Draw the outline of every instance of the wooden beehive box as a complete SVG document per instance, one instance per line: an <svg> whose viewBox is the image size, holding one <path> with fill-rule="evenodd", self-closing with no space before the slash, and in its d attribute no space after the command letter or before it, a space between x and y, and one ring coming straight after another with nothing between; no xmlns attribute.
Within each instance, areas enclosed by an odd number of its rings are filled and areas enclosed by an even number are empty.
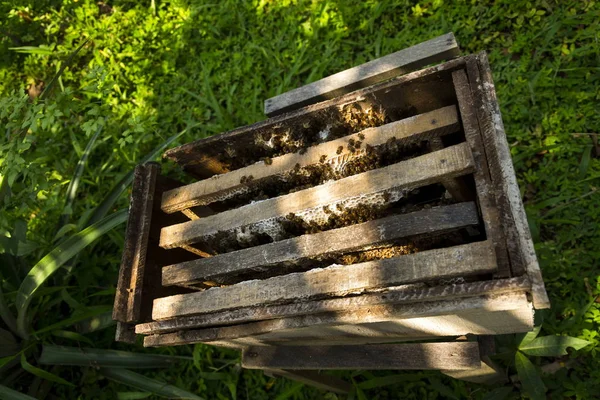
<svg viewBox="0 0 600 400"><path fill-rule="evenodd" d="M386 343L524 332L533 328L533 310L549 307L515 177L486 53L461 57L343 94L331 90L331 98L227 133L199 140L168 151L165 155L197 180L187 186L162 176L157 163L137 167L114 316L119 323L117 339L131 342L137 334L144 335L144 346L168 346L199 342L242 349L244 367L276 369L380 368L429 368L462 370L473 368L472 357L479 359L479 348L473 342L431 343L395 347ZM373 344L369 358L387 354L386 362L371 362L351 351ZM277 109L272 102L267 104L276 114L293 108L287 103ZM416 351L429 356L412 357Z"/></svg>

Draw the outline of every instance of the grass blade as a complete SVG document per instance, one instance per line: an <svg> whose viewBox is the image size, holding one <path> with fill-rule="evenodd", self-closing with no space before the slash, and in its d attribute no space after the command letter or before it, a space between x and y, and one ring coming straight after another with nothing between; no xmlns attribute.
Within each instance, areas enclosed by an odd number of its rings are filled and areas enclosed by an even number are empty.
<svg viewBox="0 0 600 400"><path fill-rule="evenodd" d="M96 307L88 307L88 311L83 312L75 315L51 325L49 325L39 330L34 332L35 336L39 335L43 333L49 332L71 326L76 323L93 317L99 315L112 311L112 306L98 306Z"/></svg>
<svg viewBox="0 0 600 400"><path fill-rule="evenodd" d="M142 390L153 393L156 395L172 399L185 399L204 400L204 399L191 393L177 387L165 383L125 369L117 369L101 368L100 371L106 378Z"/></svg>
<svg viewBox="0 0 600 400"><path fill-rule="evenodd" d="M22 352L21 357L21 365L23 369L32 374L46 380L61 384L63 384L74 387L76 386L60 377L42 369L35 367L27 362L25 355Z"/></svg>
<svg viewBox="0 0 600 400"><path fill-rule="evenodd" d="M58 337L62 338L79 342L83 342L88 344L92 346L94 345L94 342L90 339L76 332L69 331L63 330L54 330L56 331L52 331L52 335Z"/></svg>
<svg viewBox="0 0 600 400"><path fill-rule="evenodd" d="M2 385L0 385L0 398L7 400L36 400L35 398L19 392Z"/></svg>
<svg viewBox="0 0 600 400"><path fill-rule="evenodd" d="M84 219L83 226L86 227L99 221L107 214L126 189L130 186L133 179L133 168L117 183L94 210L86 221ZM141 164L155 160L158 155L168 146L188 131L199 125L200 124L194 124L169 138L154 149L139 162Z"/></svg>
<svg viewBox="0 0 600 400"><path fill-rule="evenodd" d="M78 323L75 329L80 333L84 334L94 332L114 325L117 323L112 318L112 310L89 318Z"/></svg>
<svg viewBox="0 0 600 400"><path fill-rule="evenodd" d="M59 71L55 74L39 96L39 100L44 100L51 92L54 86L56 81L61 77L65 69L70 66L75 56L89 41L89 39L85 39L81 45L72 52L66 62L62 63Z"/></svg>
<svg viewBox="0 0 600 400"><path fill-rule="evenodd" d="M56 365L85 366L117 368L166 368L181 362L191 362L193 357L171 356L137 353L122 351L102 349L81 348L75 347L48 345L44 345L39 360L39 364Z"/></svg>
<svg viewBox="0 0 600 400"><path fill-rule="evenodd" d="M68 223L72 210L73 203L77 192L78 186L90 153L96 141L103 129L103 125L101 125L89 141L77 165L73 176L68 186L67 190L65 203L62 214L60 217L58 226L56 230L58 232Z"/></svg>
<svg viewBox="0 0 600 400"><path fill-rule="evenodd" d="M526 356L517 350L515 357L515 363L518 375L519 378L525 390L533 400L542 400L546 399L545 393L547 390L543 382L541 377L536 368Z"/></svg>
<svg viewBox="0 0 600 400"><path fill-rule="evenodd" d="M36 264L30 271L19 287L16 299L16 304L18 313L17 320L17 330L24 339L28 336L27 317L27 310L32 298L35 293L52 274L65 263L105 233L126 221L128 215L127 210L121 210L88 227L84 230L73 235L56 247Z"/></svg>

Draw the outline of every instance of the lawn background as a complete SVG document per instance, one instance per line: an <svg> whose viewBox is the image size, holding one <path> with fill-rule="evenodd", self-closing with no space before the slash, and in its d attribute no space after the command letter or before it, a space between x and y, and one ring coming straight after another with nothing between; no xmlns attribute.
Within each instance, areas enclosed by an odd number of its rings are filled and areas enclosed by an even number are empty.
<svg viewBox="0 0 600 400"><path fill-rule="evenodd" d="M17 0L0 2L0 120L3 128L0 143L1 176L0 255L3 291L12 310L20 282L35 263L63 239L82 229L109 189L153 148L188 127L175 143L183 143L264 119L262 104L264 99L450 31L454 32L464 54L488 50L507 135L552 309L538 315L544 335L565 334L591 341L590 345L561 359L569 366L543 378L550 398L596 398L600 392L599 334L600 254L600 162L590 133L600 134L600 7L595 1L340 1L161 1ZM150 350L115 343L110 314L124 234L122 223L56 272L36 294L31 306L35 331L75 316L95 315L74 325L40 334L24 354L35 365L42 343L192 356L194 360L143 373L210 399L300 399L337 398L289 381L264 377L260 372L240 371L236 354L202 345ZM452 380L434 372L410 373L357 371L340 375L352 378L359 388L355 398L382 399L403 398L491 398L486 387ZM0 375L13 388L49 398L143 398L139 390L106 379L100 370L90 367L44 367L76 386L50 383L28 372ZM514 375L515 338L506 337L499 348L507 354L498 360ZM71 201L67 191L89 142L89 157ZM39 96L55 75L66 66L52 91ZM518 386L499 394L510 399L520 397ZM127 207L126 192L109 211ZM545 365L557 359L533 358L535 365ZM11 245L9 238L18 238L18 246ZM56 332L77 332L82 337Z"/></svg>

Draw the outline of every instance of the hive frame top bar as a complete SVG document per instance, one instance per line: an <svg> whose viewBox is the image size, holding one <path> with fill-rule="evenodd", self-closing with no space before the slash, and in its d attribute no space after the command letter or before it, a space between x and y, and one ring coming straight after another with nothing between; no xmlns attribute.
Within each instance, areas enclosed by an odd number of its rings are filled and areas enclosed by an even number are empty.
<svg viewBox="0 0 600 400"><path fill-rule="evenodd" d="M342 71L306 85L268 99L264 103L265 114L270 117L321 101L333 98L361 88L369 86L430 64L456 57L461 53L453 33L448 33L443 35L349 69Z"/></svg>

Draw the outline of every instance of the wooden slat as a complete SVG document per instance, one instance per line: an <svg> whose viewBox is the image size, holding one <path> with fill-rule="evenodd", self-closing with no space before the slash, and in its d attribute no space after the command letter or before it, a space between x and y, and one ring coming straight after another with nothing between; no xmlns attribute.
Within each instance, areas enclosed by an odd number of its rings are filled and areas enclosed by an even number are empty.
<svg viewBox="0 0 600 400"><path fill-rule="evenodd" d="M136 342L135 325L133 324L125 323L118 321L116 323L115 341L124 343L135 344Z"/></svg>
<svg viewBox="0 0 600 400"><path fill-rule="evenodd" d="M335 74L269 99L265 100L265 114L270 117L320 101L333 98L357 89L368 86L432 63L457 56L461 53L452 32L430 40L341 72Z"/></svg>
<svg viewBox="0 0 600 400"><path fill-rule="evenodd" d="M359 369L372 370L391 369L412 370L416 369L425 370L437 370L444 369L465 370L479 368L480 360L477 342L443 342L435 343L385 344L357 346L257 346L247 348L242 351L242 367L250 369L293 369L297 370L312 369Z"/></svg>
<svg viewBox="0 0 600 400"><path fill-rule="evenodd" d="M153 162L135 167L128 222L126 230L124 247L115 297L113 312L113 319L122 322L137 322L141 321L142 291L145 265L152 214L154 195L157 177L160 171L160 166Z"/></svg>
<svg viewBox="0 0 600 400"><path fill-rule="evenodd" d="M386 143L389 139L394 138L401 143L410 143L458 131L459 124L456 106L449 106L437 110L415 116L374 128L363 130L360 134L354 134L330 141L308 148L304 154L292 153L272 158L268 165L261 161L249 166L242 168L166 192L163 196L162 203L162 210L168 213L183 211L191 207L209 204L216 201L222 201L248 190L248 186L256 186L266 178L277 176L291 171L298 167L304 167L324 162L336 165L343 161L366 155L365 152L351 152L347 145L350 139L362 142L362 150L368 145L375 147ZM252 182L242 184L243 177L253 176ZM323 156L327 157L324 161Z"/></svg>
<svg viewBox="0 0 600 400"><path fill-rule="evenodd" d="M219 345L226 344L233 347L277 343L289 345L328 343L352 343L395 342L413 338L429 338L445 336L459 336L469 334L499 334L531 331L533 324L533 315L531 305L524 292L507 294L469 297L408 304L383 304L352 309L264 321L226 327L189 330L146 336L143 343L145 347L167 346L201 342Z"/></svg>
<svg viewBox="0 0 600 400"><path fill-rule="evenodd" d="M412 72L372 86L323 102L308 106L300 110L288 113L224 133L197 140L166 151L164 156L182 167L185 171L198 179L202 179L229 171L228 166L223 164L222 150L228 146L239 148L254 148L256 136L295 129L315 120L330 119L332 115L338 115L341 107L353 104L403 110L410 109L418 114L434 110L455 103L455 97L451 82L447 82L451 71L464 67L465 57L452 60L439 65ZM436 96L425 96L421 95L432 90L436 91Z"/></svg>
<svg viewBox="0 0 600 400"><path fill-rule="evenodd" d="M511 266L524 268L532 283L532 295L534 306L538 309L550 308L550 303L536 256L515 173L496 95L490 68L486 53L478 53L476 64L472 60L466 66L474 93L481 128L492 181L497 189L498 196L497 203L505 229L507 248L511 261Z"/></svg>
<svg viewBox="0 0 600 400"><path fill-rule="evenodd" d="M199 241L205 237L240 228L255 227L261 221L283 219L291 213L323 212L323 207L365 199L369 195L383 195L387 190L396 189L416 188L437 182L441 179L463 175L473 171L474 165L467 143L463 143L382 168L366 172L286 195L251 204L212 216L167 227L162 230L160 246L164 248L171 248Z"/></svg>
<svg viewBox="0 0 600 400"><path fill-rule="evenodd" d="M488 164L480 131L476 108L466 74L464 70L453 71L452 78L454 83L466 140L471 149L476 166L476 170L473 174L480 208L487 236L494 244L495 253L498 261L499 270L496 274L496 278L505 278L510 276L510 268L505 238L503 233L499 215L495 200L495 193L490 178Z"/></svg>
<svg viewBox="0 0 600 400"><path fill-rule="evenodd" d="M475 203L468 202L422 210L411 213L398 215L333 230L302 236L206 258L163 267L162 282L163 286L176 285L189 285L207 280L222 283L236 282L235 275L256 270L257 267L273 269L284 263L295 263L309 259L342 252L356 251L401 238L428 233L437 232L478 224L478 213Z"/></svg>
<svg viewBox="0 0 600 400"><path fill-rule="evenodd" d="M289 379L320 389L341 394L347 394L353 390L353 386L349 383L339 378L332 376L323 374L318 371L306 370L299 371L291 370L276 370L273 369L269 370L265 370L264 373L274 377L283 377Z"/></svg>
<svg viewBox="0 0 600 400"><path fill-rule="evenodd" d="M465 202L466 201L470 201L475 199L475 194L472 188L469 187L463 177L456 178L452 178L444 179L441 182L451 197L457 201ZM433 137L429 139L429 146L432 151L440 150L444 148L444 145L441 137Z"/></svg>
<svg viewBox="0 0 600 400"><path fill-rule="evenodd" d="M453 298L457 299L472 296L505 294L515 292L523 292L531 289L527 277L520 277L502 280L495 280L429 287L410 287L390 288L382 293L375 293L339 298L278 305L262 305L215 313L185 317L162 321L156 321L136 325L136 334L152 334L165 333L194 328L202 328L214 326L238 324L279 318L283 318L327 312L347 311L380 304L401 304L433 301Z"/></svg>
<svg viewBox="0 0 600 400"><path fill-rule="evenodd" d="M494 272L497 267L490 242L486 241L440 249L430 250L398 257L343 266L339 265L260 280L247 281L226 287L206 289L206 291L155 299L152 314L154 320L166 319L181 316L205 313L254 305L308 299L316 297L332 297L341 296L349 293L415 282L489 273Z"/></svg>

